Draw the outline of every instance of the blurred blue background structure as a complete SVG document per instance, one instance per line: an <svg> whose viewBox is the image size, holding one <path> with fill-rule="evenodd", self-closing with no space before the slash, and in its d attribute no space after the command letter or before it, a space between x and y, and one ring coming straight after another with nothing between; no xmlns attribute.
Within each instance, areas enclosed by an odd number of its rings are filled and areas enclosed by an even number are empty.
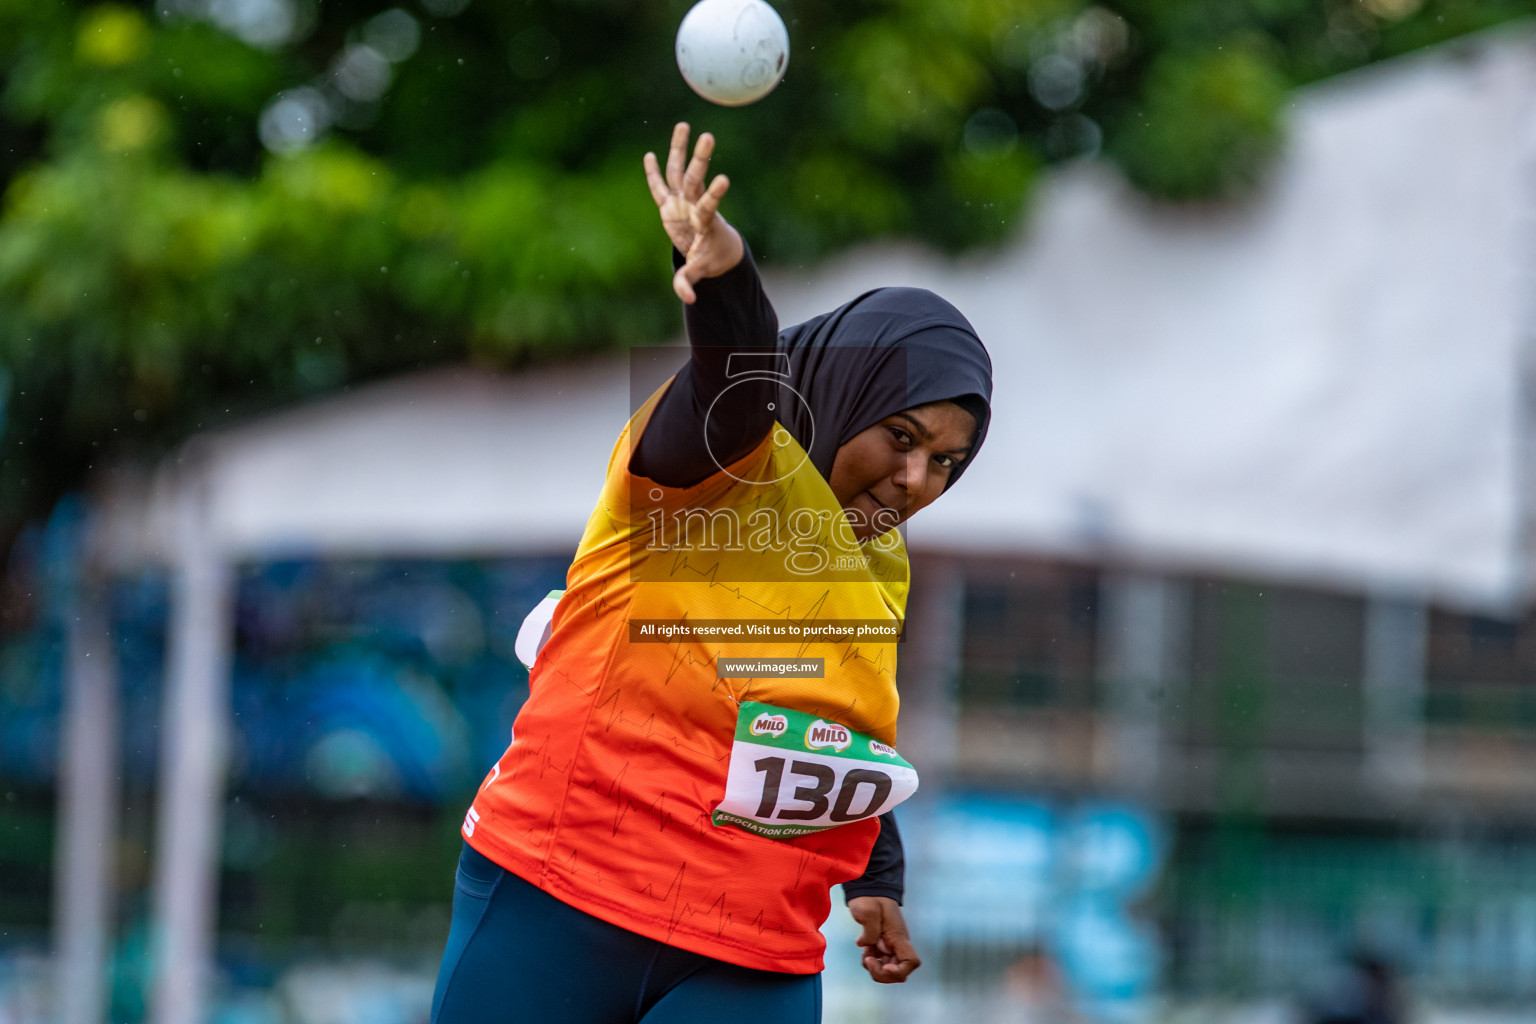
<svg viewBox="0 0 1536 1024"><path fill-rule="evenodd" d="M1536 1021L1536 641L1530 377L1536 38L1520 16L1527 5L1459 0L885 4L858 11L782 3L797 53L782 92L743 112L703 109L677 82L667 42L686 4L534 3L521 12L457 0L407 7L291 0L86 5L0 1L0 179L0 524L9 554L0 600L0 1024L423 1022L442 945L464 805L503 747L529 681L511 646L524 614L561 581L634 394L624 347L678 337L665 256L636 167L678 115L719 133L734 217L761 255L784 324L883 283L932 286L968 313L995 355L998 403L987 450L964 484L910 525L914 583L901 668L903 750L924 770L924 790L901 812L909 854L908 914L926 965L906 987L879 988L861 976L844 916L828 921L827 1021L1083 1022L1342 1020L1378 981L1418 1022Z"/></svg>

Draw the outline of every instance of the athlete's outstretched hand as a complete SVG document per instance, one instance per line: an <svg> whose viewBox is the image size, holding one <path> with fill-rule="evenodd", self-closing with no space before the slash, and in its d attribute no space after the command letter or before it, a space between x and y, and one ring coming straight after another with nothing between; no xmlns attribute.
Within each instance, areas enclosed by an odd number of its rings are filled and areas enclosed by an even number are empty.
<svg viewBox="0 0 1536 1024"><path fill-rule="evenodd" d="M646 152L643 162L650 191L659 208L663 226L677 249L687 258L674 277L674 290L682 301L690 304L695 301L694 283L704 278L720 276L738 264L745 248L739 233L718 214L719 203L730 185L725 175L717 175L706 189L704 183L714 146L714 137L707 132L699 135L691 161L686 159L690 126L680 121L674 128L664 178L653 152Z"/></svg>
<svg viewBox="0 0 1536 1024"><path fill-rule="evenodd" d="M905 982L910 974L920 966L920 960L913 946L898 903L889 897L861 896L848 900L848 908L855 921L862 926L862 933L856 942L863 950L862 964L875 982L890 984Z"/></svg>

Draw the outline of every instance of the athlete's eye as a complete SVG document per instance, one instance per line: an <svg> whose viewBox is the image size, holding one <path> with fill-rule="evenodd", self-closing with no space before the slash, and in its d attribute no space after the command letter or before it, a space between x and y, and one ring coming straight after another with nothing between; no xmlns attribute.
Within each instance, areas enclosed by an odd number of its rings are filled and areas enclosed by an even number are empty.
<svg viewBox="0 0 1536 1024"><path fill-rule="evenodd" d="M935 458L941 466L947 469L951 469L958 464L959 460L952 456L946 455L937 455Z"/></svg>

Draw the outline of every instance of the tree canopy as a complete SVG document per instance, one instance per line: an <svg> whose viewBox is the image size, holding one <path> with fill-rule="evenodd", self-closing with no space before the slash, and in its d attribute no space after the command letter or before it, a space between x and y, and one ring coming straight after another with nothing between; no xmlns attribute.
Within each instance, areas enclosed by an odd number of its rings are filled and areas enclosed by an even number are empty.
<svg viewBox="0 0 1536 1024"><path fill-rule="evenodd" d="M715 108L691 94L676 71L671 42L688 0L411 0L407 7L360 0L172 0L138 4L0 0L0 536L44 509L102 458L160 447L204 425L375 375L454 360L503 366L664 337L678 327L666 246L639 167L644 150L664 151L672 122L682 118L720 138L715 168L733 176L725 210L765 261L803 264L857 240L910 236L951 251L998 243L1017 228L1042 167L1088 156L1111 160L1148 195L1173 202L1236 197L1255 186L1283 141L1286 94L1293 86L1527 13L1530 0L817 0L778 0L793 46L787 79L766 100L742 109Z"/></svg>

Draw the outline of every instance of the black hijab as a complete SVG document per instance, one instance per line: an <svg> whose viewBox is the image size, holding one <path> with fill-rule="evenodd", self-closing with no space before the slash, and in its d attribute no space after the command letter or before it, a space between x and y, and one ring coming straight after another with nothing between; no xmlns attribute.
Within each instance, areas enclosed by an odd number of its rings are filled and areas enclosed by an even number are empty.
<svg viewBox="0 0 1536 1024"><path fill-rule="evenodd" d="M924 288L888 287L866 292L837 309L779 332L777 350L790 358L790 382L780 388L777 418L808 453L813 464L828 480L838 448L860 432L896 412L936 401L953 400L973 415L977 424L969 456L956 465L945 486L951 486L971 463L985 438L990 415L991 361L974 328L953 305Z"/></svg>

